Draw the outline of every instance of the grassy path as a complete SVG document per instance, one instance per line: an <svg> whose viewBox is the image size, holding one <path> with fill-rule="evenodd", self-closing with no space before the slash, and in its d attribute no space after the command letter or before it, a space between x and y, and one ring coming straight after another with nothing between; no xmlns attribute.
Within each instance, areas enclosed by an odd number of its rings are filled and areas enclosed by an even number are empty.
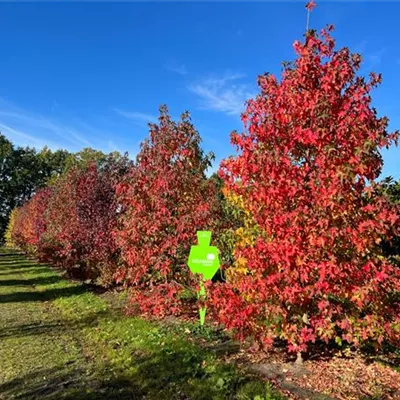
<svg viewBox="0 0 400 400"><path fill-rule="evenodd" d="M122 316L105 298L88 291L81 285L64 279L55 271L10 251L0 249L0 399L61 399L258 399L282 399L268 385L241 375L232 367L218 362L213 353L206 351L187 339L187 331L195 332L194 326L165 327L136 318Z"/></svg>

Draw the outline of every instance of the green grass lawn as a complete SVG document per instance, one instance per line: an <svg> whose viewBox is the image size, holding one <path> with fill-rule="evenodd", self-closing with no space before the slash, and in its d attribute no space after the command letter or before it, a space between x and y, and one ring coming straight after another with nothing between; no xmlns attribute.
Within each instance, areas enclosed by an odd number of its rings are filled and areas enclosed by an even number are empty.
<svg viewBox="0 0 400 400"><path fill-rule="evenodd" d="M284 398L272 390L270 385L244 375L232 366L219 362L214 352L206 350L187 336L194 335L207 337L214 334L207 331L201 332L193 326L182 324L166 326L134 317L124 316L113 304L118 302L107 300L108 296L101 296L89 291L82 285L66 280L55 271L10 250L1 249L0 257L0 399L163 399L251 399L258 400Z"/></svg>

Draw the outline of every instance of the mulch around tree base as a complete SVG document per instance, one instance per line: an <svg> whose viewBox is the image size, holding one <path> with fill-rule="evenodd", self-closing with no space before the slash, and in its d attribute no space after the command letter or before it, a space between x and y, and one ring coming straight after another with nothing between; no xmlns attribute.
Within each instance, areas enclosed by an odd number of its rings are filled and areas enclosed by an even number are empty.
<svg viewBox="0 0 400 400"><path fill-rule="evenodd" d="M327 400L333 399L342 400L400 400L400 372L391 366L386 365L383 361L356 354L346 357L338 355L317 360L308 360L299 365L293 362L287 362L286 357L278 352L273 352L264 356L259 352L253 354L243 349L238 353L230 358L241 364L251 372L263 376L288 395L289 398L298 399Z"/></svg>
<svg viewBox="0 0 400 400"><path fill-rule="evenodd" d="M293 376L292 381L305 388L313 388L330 394L336 399L342 400L369 399L379 399L383 400L400 399L400 374L392 368L377 361L369 361L360 356L355 356L350 358L334 357L330 360L326 360L305 362L304 366L310 373L300 377Z"/></svg>

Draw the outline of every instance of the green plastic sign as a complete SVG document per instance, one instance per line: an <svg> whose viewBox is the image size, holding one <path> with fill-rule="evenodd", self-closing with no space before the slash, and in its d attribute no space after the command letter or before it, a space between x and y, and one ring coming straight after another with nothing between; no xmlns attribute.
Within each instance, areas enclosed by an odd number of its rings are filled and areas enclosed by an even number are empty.
<svg viewBox="0 0 400 400"><path fill-rule="evenodd" d="M200 288L198 295L199 299L204 299L206 295L204 284L205 280L211 280L219 268L220 264L218 250L216 246L210 246L211 238L211 231L198 231L197 234L198 242L198 246L191 246L188 262L188 265L192 273L201 275ZM206 311L206 307L201 307L199 311L200 317L200 324L204 326Z"/></svg>

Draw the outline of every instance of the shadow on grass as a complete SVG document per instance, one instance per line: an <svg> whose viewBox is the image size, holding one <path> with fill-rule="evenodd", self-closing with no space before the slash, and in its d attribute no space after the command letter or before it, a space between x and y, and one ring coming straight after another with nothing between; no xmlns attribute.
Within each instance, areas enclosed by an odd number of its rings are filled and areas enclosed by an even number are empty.
<svg viewBox="0 0 400 400"><path fill-rule="evenodd" d="M81 285L74 286L65 288L53 289L46 290L39 292L15 292L13 293L0 295L0 303L30 302L41 301L47 301L55 299L62 297L68 297L77 295L82 294L87 291L85 287Z"/></svg>
<svg viewBox="0 0 400 400"><path fill-rule="evenodd" d="M56 320L46 323L38 322L27 324L23 324L0 328L0 339L17 338L50 334L54 335L65 332L67 330L71 332L96 325L101 318L108 313L104 310L89 314L91 315L86 318L78 320L62 320L58 321Z"/></svg>
<svg viewBox="0 0 400 400"><path fill-rule="evenodd" d="M22 257L23 255L23 253L13 252L4 252L4 250L3 249L0 253L0 259L4 257Z"/></svg>
<svg viewBox="0 0 400 400"><path fill-rule="evenodd" d="M200 368L201 354L191 352L189 349L180 348L173 351L167 349L145 354L133 354L132 368L127 364L116 366L106 363L94 367L78 365L68 365L62 366L58 369L41 369L26 375L14 379L0 386L0 399L3 394L8 398L53 400L60 399L76 400L83 399L88 400L97 399L110 400L119 399L123 400L128 399L214 399L215 389L204 380L206 373Z"/></svg>
<svg viewBox="0 0 400 400"><path fill-rule="evenodd" d="M37 263L33 261L16 261L8 260L6 261L0 260L0 265L2 270L5 269L14 269L27 267L38 267L38 263Z"/></svg>
<svg viewBox="0 0 400 400"><path fill-rule="evenodd" d="M59 323L42 323L38 322L38 323L27 324L23 324L4 328L0 328L0 339L26 337L26 336L46 334L50 332L53 332L57 330L64 330L63 324Z"/></svg>
<svg viewBox="0 0 400 400"><path fill-rule="evenodd" d="M57 276L49 276L45 277L40 277L28 279L20 279L0 280L0 286L21 286L42 285L47 285L56 283L61 281L62 279L61 277Z"/></svg>
<svg viewBox="0 0 400 400"><path fill-rule="evenodd" d="M0 276L9 275L19 273L23 274L28 272L31 273L43 273L49 271L48 267L40 264L35 260L28 259L21 255L13 257L0 253Z"/></svg>
<svg viewBox="0 0 400 400"><path fill-rule="evenodd" d="M43 335L43 340L57 340L58 334L67 330L71 332L71 339L78 338L85 357L77 357L64 363L58 364L56 368L49 369L44 357L33 363L29 373L0 384L0 399L49 400L104 400L161 399L165 400L194 399L198 400L219 399L240 399L256 397L239 397L235 395L249 382L248 378L238 375L230 366L219 366L210 361L210 366L206 365L206 351L176 336L171 339L155 330L149 332L147 325L143 327L121 323L118 329L120 319L117 315L107 316L108 311L100 311L90 314L87 318L67 319L57 315L51 321L26 323L0 328L0 339L25 337ZM42 291L25 292L21 290L17 292L0 294L0 303L18 303L44 301L79 295L87 292L88 288L82 285L60 288L49 288ZM10 287L18 282L43 284L43 280L62 280L58 277L15 280L6 281ZM137 344L128 333L127 329L137 329ZM16 271L23 270L20 260L16 261L10 260L10 266L15 262ZM42 268L38 264L27 262L36 271ZM79 309L76 314L72 318L79 317ZM260 391L257 385L257 396Z"/></svg>
<svg viewBox="0 0 400 400"><path fill-rule="evenodd" d="M74 369L61 367L57 369L41 369L31 373L12 380L4 384L0 385L0 398L15 398L27 400L43 399L48 400L109 400L113 399L130 400L143 398L142 394L127 379L114 379L100 376L80 368Z"/></svg>
<svg viewBox="0 0 400 400"><path fill-rule="evenodd" d="M4 258L0 258L0 264L3 265L7 265L12 264L10 265L23 264L21 265L28 264L33 264L38 265L38 264L35 260L31 260L21 257L8 257Z"/></svg>
<svg viewBox="0 0 400 400"><path fill-rule="evenodd" d="M44 273L48 273L49 269L46 267L39 267L32 265L33 266L22 267L22 269L1 269L0 272L0 276L10 275L19 274L23 274L29 272L31 272L39 274ZM14 267L9 267L12 268Z"/></svg>
<svg viewBox="0 0 400 400"><path fill-rule="evenodd" d="M194 399L198 400L219 399L236 399L235 394L250 381L246 378L231 377L226 380L227 375L221 375L229 386L226 390L207 379L207 374L198 363L202 359L200 355L195 355L183 348L176 351L161 351L144 355L134 355L131 369L128 365L116 367L104 362L96 367L69 364L55 369L40 369L0 385L0 397L5 399L14 398L29 400L90 400L161 399L165 400Z"/></svg>

